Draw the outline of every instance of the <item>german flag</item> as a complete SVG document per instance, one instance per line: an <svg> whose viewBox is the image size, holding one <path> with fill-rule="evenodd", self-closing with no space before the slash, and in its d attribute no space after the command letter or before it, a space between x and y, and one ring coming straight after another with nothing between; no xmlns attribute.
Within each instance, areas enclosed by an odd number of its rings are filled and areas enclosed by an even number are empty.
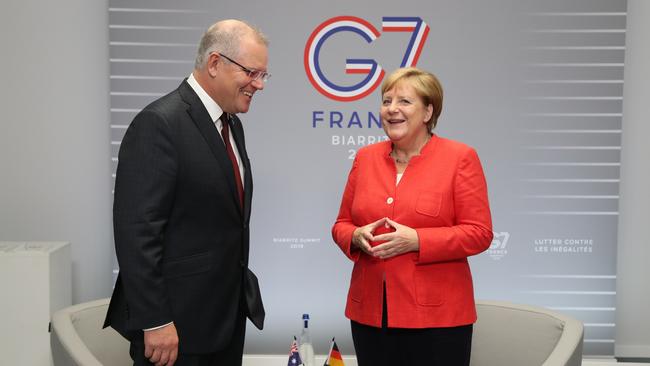
<svg viewBox="0 0 650 366"><path fill-rule="evenodd" d="M334 338L333 338L328 356L326 359L324 366L344 366L344 364L341 353L340 352Z"/></svg>

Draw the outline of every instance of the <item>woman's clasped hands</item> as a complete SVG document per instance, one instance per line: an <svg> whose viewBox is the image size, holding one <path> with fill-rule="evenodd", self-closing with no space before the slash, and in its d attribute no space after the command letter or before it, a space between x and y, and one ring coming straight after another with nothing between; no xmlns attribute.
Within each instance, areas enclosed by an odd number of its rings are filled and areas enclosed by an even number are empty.
<svg viewBox="0 0 650 366"><path fill-rule="evenodd" d="M357 228L354 232L352 238L352 244L367 254L382 259L386 259L409 252L415 251L419 251L419 239L416 230L405 225L400 224L386 217L371 223ZM385 226L394 230L388 233L376 235L374 233L380 226ZM373 247L369 242L383 242Z"/></svg>

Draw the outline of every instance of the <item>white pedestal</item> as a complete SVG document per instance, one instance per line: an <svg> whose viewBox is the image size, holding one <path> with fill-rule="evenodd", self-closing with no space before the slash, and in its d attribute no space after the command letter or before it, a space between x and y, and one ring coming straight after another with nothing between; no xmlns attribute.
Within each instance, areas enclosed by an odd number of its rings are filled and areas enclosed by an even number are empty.
<svg viewBox="0 0 650 366"><path fill-rule="evenodd" d="M0 242L0 343L2 361L0 363L8 365L28 365L41 366L52 365L48 327L51 316L55 311L71 305L71 259L69 242Z"/></svg>

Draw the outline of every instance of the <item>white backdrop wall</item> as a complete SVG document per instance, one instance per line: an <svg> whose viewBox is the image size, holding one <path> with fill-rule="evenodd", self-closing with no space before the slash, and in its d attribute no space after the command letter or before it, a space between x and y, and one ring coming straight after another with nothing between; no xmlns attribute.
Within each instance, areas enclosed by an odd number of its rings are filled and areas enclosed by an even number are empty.
<svg viewBox="0 0 650 366"><path fill-rule="evenodd" d="M2 1L0 15L0 38L3 49L0 64L3 86L0 90L0 241L66 241L71 243L72 271L72 301L76 303L108 296L112 280L105 274L112 269L111 192L108 121L109 93L108 31L107 1L64 0L53 2L30 0Z"/></svg>
<svg viewBox="0 0 650 366"><path fill-rule="evenodd" d="M650 249L647 232L648 208L650 204L650 194L647 187L650 186L650 169L648 169L647 158L650 154L647 138L650 134L647 102L650 98L650 50L647 46L650 26L646 20L650 17L650 2L642 0L628 0L628 19L626 36L625 99L623 106L623 120L624 132L622 137L623 145L621 160L621 190L618 243L617 288L616 341L615 352L616 358L644 358L650 361L650 316L647 309L650 302L650 287L647 283L647 270L650 259Z"/></svg>
<svg viewBox="0 0 650 366"><path fill-rule="evenodd" d="M617 0L532 1L498 0L481 1L413 0L385 4L372 1L259 1L220 3L201 0L184 1L110 0L111 144L114 170L120 141L131 119L143 106L173 89L191 72L196 46L204 29L218 18L245 18L263 29L270 36L270 71L274 74L263 92L256 94L252 110L242 117L255 181L250 264L260 278L267 314L267 326L262 333L249 326L246 353L286 353L291 337L299 332L301 313L310 312L317 354L326 352L330 337L336 336L343 354L353 353L348 322L343 315L351 265L331 241L330 233L353 154L359 147L384 135L377 125L380 97L377 89L343 102L318 91L304 62L318 62L321 77L336 88L359 94L366 74L345 73L346 59L373 60L388 73L401 65L412 33L384 30L381 23L393 17L417 17L429 27L416 65L438 74L445 89L445 103L436 133L471 144L478 150L487 175L496 236L490 251L471 259L477 297L541 305L570 314L585 322L585 355L612 355L614 351L616 276L616 248L626 2ZM341 16L357 17L349 28L337 28L322 42L317 55L305 51L315 30ZM363 22L380 36L368 43L358 29Z"/></svg>

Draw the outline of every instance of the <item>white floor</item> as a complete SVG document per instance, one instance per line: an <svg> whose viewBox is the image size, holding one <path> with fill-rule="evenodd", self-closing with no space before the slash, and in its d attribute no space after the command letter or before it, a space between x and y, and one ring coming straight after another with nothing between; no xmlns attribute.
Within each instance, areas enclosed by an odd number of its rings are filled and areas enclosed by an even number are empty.
<svg viewBox="0 0 650 366"><path fill-rule="evenodd" d="M604 359L584 359L582 365L583 366L613 366L617 365L624 366L649 366L650 364L646 363L617 363L615 359L608 360Z"/></svg>
<svg viewBox="0 0 650 366"><path fill-rule="evenodd" d="M245 355L242 366L285 366L288 360L288 355ZM584 359L582 365L583 366L614 366L618 365L623 366L649 366L650 364L646 363L617 363L615 359ZM356 359L353 357L344 356L344 362L346 366L357 366ZM324 362L324 356L316 356L315 360L317 365L322 365Z"/></svg>

